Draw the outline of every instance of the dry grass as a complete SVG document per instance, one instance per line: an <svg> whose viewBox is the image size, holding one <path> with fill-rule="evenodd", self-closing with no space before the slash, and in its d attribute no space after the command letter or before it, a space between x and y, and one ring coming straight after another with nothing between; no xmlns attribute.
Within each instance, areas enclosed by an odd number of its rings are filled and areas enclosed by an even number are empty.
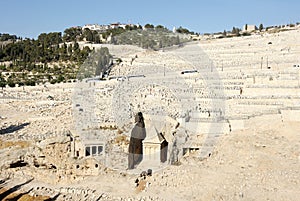
<svg viewBox="0 0 300 201"><path fill-rule="evenodd" d="M128 145L129 144L129 140L127 139L126 135L123 135L122 134L118 135L115 139L115 143L120 145L120 144L124 143L122 144Z"/></svg>
<svg viewBox="0 0 300 201"><path fill-rule="evenodd" d="M123 132L123 130L119 129L117 130L117 134L122 134Z"/></svg>
<svg viewBox="0 0 300 201"><path fill-rule="evenodd" d="M19 199L17 200L20 201L40 201L49 200L50 198L51 197L45 196L40 196L40 195L36 197L33 197L27 194L25 195L24 195Z"/></svg>
<svg viewBox="0 0 300 201"><path fill-rule="evenodd" d="M105 126L101 126L98 128L105 130L117 130L117 126L115 125L111 125L107 126L109 125L103 125Z"/></svg>
<svg viewBox="0 0 300 201"><path fill-rule="evenodd" d="M139 184L136 188L136 193L138 193L144 191L145 191L145 190L147 186L147 181L146 180L143 180L139 181Z"/></svg>
<svg viewBox="0 0 300 201"><path fill-rule="evenodd" d="M26 141L4 141L0 140L0 149L3 149L9 147L15 146L19 146L21 148L25 148L30 146L30 142Z"/></svg>
<svg viewBox="0 0 300 201"><path fill-rule="evenodd" d="M27 194L25 194L18 198L18 201L42 201L50 199L50 197L48 196L41 196L39 195L35 197L31 196ZM3 199L3 201L7 201L16 200L16 196L17 197L22 193L20 192L15 192L13 193L12 193L7 196ZM1 189L0 190L0 194L5 192L8 190L4 188L3 188Z"/></svg>

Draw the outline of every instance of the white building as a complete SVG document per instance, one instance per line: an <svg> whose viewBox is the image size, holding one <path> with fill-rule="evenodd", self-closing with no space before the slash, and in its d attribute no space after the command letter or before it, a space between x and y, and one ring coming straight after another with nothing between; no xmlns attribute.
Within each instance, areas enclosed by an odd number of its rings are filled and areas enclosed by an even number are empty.
<svg viewBox="0 0 300 201"><path fill-rule="evenodd" d="M110 26L106 25L91 24L86 24L88 25L85 25L82 27L82 31L83 30L87 28L93 31L104 31L110 28L108 27Z"/></svg>
<svg viewBox="0 0 300 201"><path fill-rule="evenodd" d="M256 25L250 25L246 24L243 26L243 30L241 31L246 32L251 32L257 30L257 29Z"/></svg>

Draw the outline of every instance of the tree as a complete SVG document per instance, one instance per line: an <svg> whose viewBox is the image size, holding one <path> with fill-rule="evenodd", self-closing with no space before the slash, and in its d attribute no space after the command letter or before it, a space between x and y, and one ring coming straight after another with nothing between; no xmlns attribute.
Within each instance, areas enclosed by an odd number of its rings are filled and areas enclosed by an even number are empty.
<svg viewBox="0 0 300 201"><path fill-rule="evenodd" d="M93 33L93 42L95 43L99 43L97 44L101 43L100 38L100 36L98 32L96 31L91 32Z"/></svg>
<svg viewBox="0 0 300 201"><path fill-rule="evenodd" d="M232 32L232 34L235 34L236 33L236 29L237 28L233 27Z"/></svg>
<svg viewBox="0 0 300 201"><path fill-rule="evenodd" d="M73 28L69 28L64 31L64 33L63 38L65 42L75 42L78 36L79 37L82 33L82 29L79 27L71 27Z"/></svg>
<svg viewBox="0 0 300 201"><path fill-rule="evenodd" d="M25 80L25 85L30 86L35 86L36 82L34 81L36 80L29 79Z"/></svg>
<svg viewBox="0 0 300 201"><path fill-rule="evenodd" d="M233 27L232 32L232 34L234 34L238 36L241 35L239 34L240 30L239 28Z"/></svg>
<svg viewBox="0 0 300 201"><path fill-rule="evenodd" d="M73 51L78 51L79 49L79 45L76 41L73 47Z"/></svg>
<svg viewBox="0 0 300 201"><path fill-rule="evenodd" d="M176 32L184 34L192 34L195 32L191 32L186 28L184 28L180 26L177 30L176 28Z"/></svg>
<svg viewBox="0 0 300 201"><path fill-rule="evenodd" d="M58 84L59 83L64 81L65 80L64 76L60 74L57 79Z"/></svg>
<svg viewBox="0 0 300 201"><path fill-rule="evenodd" d="M0 32L0 41L6 41L10 40L14 41L18 38L17 37L16 35L5 34L7 33L1 34Z"/></svg>
<svg viewBox="0 0 300 201"><path fill-rule="evenodd" d="M62 60L66 60L70 57L68 57L68 52L66 43L63 43L63 44L60 49L60 57Z"/></svg>
<svg viewBox="0 0 300 201"><path fill-rule="evenodd" d="M153 29L154 27L154 25L150 24L146 24L144 27L147 29Z"/></svg>
<svg viewBox="0 0 300 201"><path fill-rule="evenodd" d="M0 81L0 86L2 89L6 86L6 82L4 81Z"/></svg>
<svg viewBox="0 0 300 201"><path fill-rule="evenodd" d="M11 87L15 87L16 84L15 83L12 79L8 79L7 82L8 86Z"/></svg>
<svg viewBox="0 0 300 201"><path fill-rule="evenodd" d="M155 30L160 31L164 31L166 28L162 25L157 25L155 28Z"/></svg>
<svg viewBox="0 0 300 201"><path fill-rule="evenodd" d="M84 31L84 35L86 39L86 41L94 42L93 41L93 34L91 30L87 28L85 28Z"/></svg>
<svg viewBox="0 0 300 201"><path fill-rule="evenodd" d="M131 31L129 30L133 30L133 27L129 25L127 25L126 24L125 29Z"/></svg>
<svg viewBox="0 0 300 201"><path fill-rule="evenodd" d="M50 33L42 33L38 36L38 40L39 42L45 49L50 47L50 46L58 44L62 42L61 32L52 32Z"/></svg>
<svg viewBox="0 0 300 201"><path fill-rule="evenodd" d="M260 23L259 28L260 33L262 31L264 27L263 28L263 24L261 24Z"/></svg>
<svg viewBox="0 0 300 201"><path fill-rule="evenodd" d="M3 78L1 74L0 75L0 86L2 89L6 86L6 82L4 78Z"/></svg>
<svg viewBox="0 0 300 201"><path fill-rule="evenodd" d="M50 82L50 84L54 84L58 81L56 79L52 79Z"/></svg>
<svg viewBox="0 0 300 201"><path fill-rule="evenodd" d="M72 44L69 44L68 48L67 49L68 54L72 54L73 50L73 48Z"/></svg>
<svg viewBox="0 0 300 201"><path fill-rule="evenodd" d="M122 62L122 59L121 58L117 58L116 61L118 65Z"/></svg>

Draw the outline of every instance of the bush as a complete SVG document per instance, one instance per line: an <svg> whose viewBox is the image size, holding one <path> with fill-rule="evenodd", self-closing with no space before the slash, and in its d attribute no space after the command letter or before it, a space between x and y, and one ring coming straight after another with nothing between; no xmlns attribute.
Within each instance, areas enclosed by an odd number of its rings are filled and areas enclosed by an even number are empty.
<svg viewBox="0 0 300 201"><path fill-rule="evenodd" d="M247 32L245 32L241 34L243 35L241 36L251 36L251 34Z"/></svg>
<svg viewBox="0 0 300 201"><path fill-rule="evenodd" d="M4 81L0 81L0 87L2 88L6 87L6 82Z"/></svg>
<svg viewBox="0 0 300 201"><path fill-rule="evenodd" d="M57 79L57 83L58 81L59 83L65 81L65 80L64 76L60 75L59 75Z"/></svg>
<svg viewBox="0 0 300 201"><path fill-rule="evenodd" d="M25 83L25 85L30 86L35 86L36 84L34 80L26 80Z"/></svg>
<svg viewBox="0 0 300 201"><path fill-rule="evenodd" d="M56 79L52 79L50 82L50 84L54 84L58 82L57 81Z"/></svg>
<svg viewBox="0 0 300 201"><path fill-rule="evenodd" d="M7 70L5 65L1 65L0 68L0 70L5 71Z"/></svg>
<svg viewBox="0 0 300 201"><path fill-rule="evenodd" d="M24 86L24 83L23 82L19 82L18 85L19 87Z"/></svg>
<svg viewBox="0 0 300 201"><path fill-rule="evenodd" d="M9 87L15 87L16 85L16 83L14 81L10 80L9 79L8 83L7 83Z"/></svg>

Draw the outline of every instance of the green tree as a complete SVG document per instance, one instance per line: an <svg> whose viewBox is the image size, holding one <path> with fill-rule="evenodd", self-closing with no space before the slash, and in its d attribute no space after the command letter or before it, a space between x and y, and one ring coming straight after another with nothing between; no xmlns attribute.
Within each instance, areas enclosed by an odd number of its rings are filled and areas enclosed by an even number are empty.
<svg viewBox="0 0 300 201"><path fill-rule="evenodd" d="M95 43L99 43L97 44L101 43L100 38L100 34L96 31L91 32L93 33L93 42Z"/></svg>
<svg viewBox="0 0 300 201"><path fill-rule="evenodd" d="M126 24L125 29L129 31L133 30L133 27L129 25L127 25Z"/></svg>
<svg viewBox="0 0 300 201"><path fill-rule="evenodd" d="M73 28L69 28L65 30L64 31L63 40L66 42L73 42L77 41L77 37L78 39L82 34L82 29L79 27L71 27Z"/></svg>
<svg viewBox="0 0 300 201"><path fill-rule="evenodd" d="M85 37L87 41L93 42L94 40L93 34L91 30L87 28L85 28L84 31L84 37Z"/></svg>
<svg viewBox="0 0 300 201"><path fill-rule="evenodd" d="M58 84L59 83L65 81L65 79L63 75L61 74L60 74L57 79Z"/></svg>
<svg viewBox="0 0 300 201"><path fill-rule="evenodd" d="M4 33L2 35L0 32L0 41L10 41L8 40L16 41L16 40L18 37L16 35L12 35Z"/></svg>
<svg viewBox="0 0 300 201"><path fill-rule="evenodd" d="M14 80L9 78L7 81L8 86L11 87L15 87L16 83L15 84Z"/></svg>
<svg viewBox="0 0 300 201"><path fill-rule="evenodd" d="M72 44L69 44L67 51L69 55L71 55L73 51L73 47Z"/></svg>
<svg viewBox="0 0 300 201"><path fill-rule="evenodd" d="M25 85L30 86L35 86L36 85L36 81L32 79L26 79L25 81Z"/></svg>
<svg viewBox="0 0 300 201"><path fill-rule="evenodd" d="M60 58L65 61L69 59L68 54L68 49L66 43L64 43L61 45L60 52Z"/></svg>
<svg viewBox="0 0 300 201"><path fill-rule="evenodd" d="M78 51L79 49L79 45L76 41L73 47L73 51Z"/></svg>
<svg viewBox="0 0 300 201"><path fill-rule="evenodd" d="M0 74L0 86L2 89L6 86L6 82L4 78L3 79L2 74Z"/></svg>
<svg viewBox="0 0 300 201"><path fill-rule="evenodd" d="M50 82L50 84L54 84L58 81L55 79L51 79Z"/></svg>
<svg viewBox="0 0 300 201"><path fill-rule="evenodd" d="M237 28L233 27L232 32L232 34L236 34L236 29Z"/></svg>
<svg viewBox="0 0 300 201"><path fill-rule="evenodd" d="M264 27L263 28L263 24L261 24L260 23L259 28L260 33L262 31Z"/></svg>
<svg viewBox="0 0 300 201"><path fill-rule="evenodd" d="M232 34L234 34L238 36L240 35L240 31L241 31L239 28L233 27L232 32Z"/></svg>
<svg viewBox="0 0 300 201"><path fill-rule="evenodd" d="M190 31L186 28L184 28L180 26L177 30L176 28L176 32L184 34L193 34L195 33Z"/></svg>
<svg viewBox="0 0 300 201"><path fill-rule="evenodd" d="M165 30L166 28L162 25L157 25L155 28L155 30Z"/></svg>
<svg viewBox="0 0 300 201"><path fill-rule="evenodd" d="M154 25L150 24L146 24L144 27L148 29L153 29L154 27Z"/></svg>

